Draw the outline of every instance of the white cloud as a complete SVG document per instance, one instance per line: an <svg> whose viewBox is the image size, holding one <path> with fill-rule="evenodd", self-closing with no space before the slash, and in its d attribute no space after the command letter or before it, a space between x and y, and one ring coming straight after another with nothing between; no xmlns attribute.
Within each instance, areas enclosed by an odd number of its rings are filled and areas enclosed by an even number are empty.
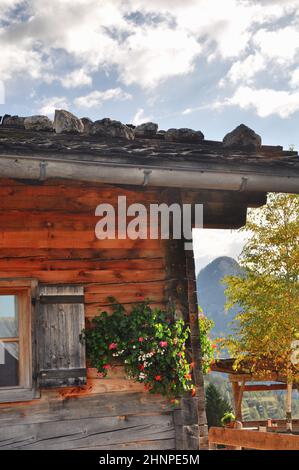
<svg viewBox="0 0 299 470"><path fill-rule="evenodd" d="M74 88L86 85L88 85L88 86L92 84L92 80L91 76L87 74L85 70L82 68L75 70L60 79L60 80L62 84L65 88Z"/></svg>
<svg viewBox="0 0 299 470"><path fill-rule="evenodd" d="M294 70L290 71L290 83L293 88L299 88L299 67Z"/></svg>
<svg viewBox="0 0 299 470"><path fill-rule="evenodd" d="M111 100L118 101L122 101L127 100L132 98L132 95L123 91L120 87L116 88L108 89L104 91L100 91L96 90L84 96L77 97L74 101L75 105L79 107L91 108L93 107L100 106L103 102Z"/></svg>
<svg viewBox="0 0 299 470"><path fill-rule="evenodd" d="M44 98L39 109L39 111L42 115L46 115L52 117L55 111L55 109L68 109L69 104L67 98L65 97L52 97L50 98Z"/></svg>
<svg viewBox="0 0 299 470"><path fill-rule="evenodd" d="M138 29L127 39L125 47L121 50L119 67L121 79L128 85L134 83L139 83L141 86L150 88L155 86L160 82L170 77L186 74L192 71L194 67L194 61L201 51L201 46L197 40L183 31L177 31L164 26L157 27L151 27L144 29Z"/></svg>
<svg viewBox="0 0 299 470"><path fill-rule="evenodd" d="M234 84L241 82L249 84L252 83L257 73L265 69L267 63L263 56L259 53L258 53L248 55L244 60L239 60L233 63L230 69L225 78L220 81L219 85L222 89L228 82Z"/></svg>
<svg viewBox="0 0 299 470"><path fill-rule="evenodd" d="M135 114L132 120L132 124L136 125L136 126L146 122L148 122L152 121L153 118L152 115L147 115L142 108L139 108Z"/></svg>
<svg viewBox="0 0 299 470"><path fill-rule="evenodd" d="M193 242L196 267L197 271L199 271L216 258L222 256L227 256L232 257L237 260L241 253L245 243L248 237L248 233L235 230L213 229L193 229Z"/></svg>
<svg viewBox="0 0 299 470"><path fill-rule="evenodd" d="M299 50L299 34L298 25L272 30L260 29L255 35L254 42L264 57L270 59L274 59L281 65L287 64L294 60L295 56Z"/></svg>
<svg viewBox="0 0 299 470"><path fill-rule="evenodd" d="M3 81L1 79L0 82L0 105L3 104L5 104L5 86Z"/></svg>
<svg viewBox="0 0 299 470"><path fill-rule="evenodd" d="M245 110L254 109L259 116L263 118L275 114L283 118L287 118L299 109L299 91L292 92L290 91L269 89L266 88L262 89L257 89L244 86L240 86L235 92L232 97L228 98L223 101L219 101L213 104L214 109L219 109L226 106L239 106L240 108Z"/></svg>
<svg viewBox="0 0 299 470"><path fill-rule="evenodd" d="M96 74L105 71L112 71L117 80L127 85L138 85L147 90L153 89L170 78L188 75L195 70L200 58L213 66L217 61L230 66L228 73L220 82L224 91L226 86L237 87L230 98L224 99L225 105L236 104L244 109L254 109L260 115L266 116L274 113L282 117L292 114L296 106L299 72L292 72L298 65L299 43L299 0L224 0L149 0L107 0L103 3L96 0L52 0L48 3L37 0L0 0L0 20L9 18L10 24L3 23L0 27L0 78L7 82L23 77L50 83L56 80L66 89L91 85L97 78ZM259 89L257 81L258 73L274 68L281 78L289 77L289 85L293 90L276 91L267 88ZM76 105L91 108L108 99L129 99L125 95L109 96L108 90L94 92L75 98ZM18 15L11 19L9 13L18 4L22 5L26 13L21 21ZM52 102L41 105L48 111L53 108ZM201 107L184 109L183 114L188 114ZM135 120L144 119L141 113L138 109ZM65 74L66 63L74 70ZM286 19L289 25L283 26Z"/></svg>

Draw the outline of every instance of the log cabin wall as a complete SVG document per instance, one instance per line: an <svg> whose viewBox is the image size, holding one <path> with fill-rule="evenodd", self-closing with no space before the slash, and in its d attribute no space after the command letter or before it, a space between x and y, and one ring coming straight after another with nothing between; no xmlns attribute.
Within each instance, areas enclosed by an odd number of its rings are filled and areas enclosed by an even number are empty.
<svg viewBox="0 0 299 470"><path fill-rule="evenodd" d="M175 257L175 244L172 253L161 240L97 240L94 231L98 217L94 216L96 206L100 203L110 203L116 207L118 194L127 196L127 204L134 202L147 204L164 201L168 192L144 188L122 188L61 181L35 183L24 181L1 180L0 193L0 279L32 278L43 284L78 284L84 287L86 319L90 319L104 309L109 311L112 307L106 297L113 296L128 308L134 303L149 298L153 305L162 306L170 300L182 314L187 310L183 261ZM126 380L121 369L116 369L105 379L98 378L95 370L89 370L87 384L80 387L51 390L41 390L40 398L29 402L0 404L0 449L69 449L78 448L99 449L134 448L149 449L163 449L186 448L198 444L182 442L181 429L184 410L178 409L174 412L168 403L160 397L150 395L144 391L142 385ZM188 403L188 424L197 423L196 412Z"/></svg>

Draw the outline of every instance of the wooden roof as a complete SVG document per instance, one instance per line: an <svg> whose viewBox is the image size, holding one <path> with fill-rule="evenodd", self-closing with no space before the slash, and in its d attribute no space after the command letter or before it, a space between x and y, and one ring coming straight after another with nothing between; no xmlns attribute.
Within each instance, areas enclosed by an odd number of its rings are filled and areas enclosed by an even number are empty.
<svg viewBox="0 0 299 470"><path fill-rule="evenodd" d="M286 151L280 146L268 146L264 145L257 151L247 151L241 148L230 149L223 147L222 142L205 140L200 143L189 144L183 143L169 142L159 139L143 139L137 138L132 141L116 138L106 138L84 134L58 134L47 132L37 132L0 127L0 155L22 155L39 156L45 159L55 156L64 160L75 158L82 160L97 162L121 163L164 166L171 168L198 168L208 166L223 166L233 169L237 166L245 169L260 168L272 172L276 169L283 173L291 170L293 175L299 176L299 162L298 153L293 151Z"/></svg>
<svg viewBox="0 0 299 470"><path fill-rule="evenodd" d="M285 382L287 378L283 376L275 365L267 360L255 362L250 360L246 360L242 361L237 369L234 368L235 359L231 358L227 358L223 359L217 359L211 366L211 371L228 374L233 381L234 379L239 380L243 378L247 380L262 381L268 380L270 381ZM267 369L267 373L263 372Z"/></svg>

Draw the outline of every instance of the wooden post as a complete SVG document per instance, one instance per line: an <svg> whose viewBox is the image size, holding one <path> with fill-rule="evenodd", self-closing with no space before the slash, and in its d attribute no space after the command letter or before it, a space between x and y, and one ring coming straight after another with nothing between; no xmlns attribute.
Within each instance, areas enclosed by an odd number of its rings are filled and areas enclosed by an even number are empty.
<svg viewBox="0 0 299 470"><path fill-rule="evenodd" d="M205 408L205 403L204 382L202 370L202 362L198 313L197 297L196 288L195 267L193 250L186 250L186 273L188 288L189 324L190 322L192 356L194 365L193 371L195 386L195 394L197 401L198 420L199 442L199 449L208 449L208 433Z"/></svg>
<svg viewBox="0 0 299 470"><path fill-rule="evenodd" d="M232 382L232 387L234 403L234 409L235 415L237 420L242 422L242 402L243 394L245 386L245 381L242 381L242 385L240 387L239 382L235 381Z"/></svg>
<svg viewBox="0 0 299 470"><path fill-rule="evenodd" d="M292 433L292 386L293 384L291 383L293 382L288 379L287 386L286 405L286 431Z"/></svg>

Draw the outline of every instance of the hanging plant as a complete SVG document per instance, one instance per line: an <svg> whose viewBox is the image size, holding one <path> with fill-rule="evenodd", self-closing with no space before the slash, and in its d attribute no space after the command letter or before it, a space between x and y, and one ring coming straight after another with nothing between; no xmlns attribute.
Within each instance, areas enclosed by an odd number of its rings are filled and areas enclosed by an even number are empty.
<svg viewBox="0 0 299 470"><path fill-rule="evenodd" d="M114 304L113 313L109 315L106 311L92 320L92 328L84 331L83 336L86 342L87 354L91 366L96 368L103 378L115 362L120 362L124 365L127 376L132 379L143 384L148 391L172 398L180 396L185 392L192 391L194 387L192 380L192 366L187 359L186 343L189 336L189 328L185 326L183 320L175 320L172 313L156 308L152 309L147 302L134 306L129 315L121 304Z"/></svg>

